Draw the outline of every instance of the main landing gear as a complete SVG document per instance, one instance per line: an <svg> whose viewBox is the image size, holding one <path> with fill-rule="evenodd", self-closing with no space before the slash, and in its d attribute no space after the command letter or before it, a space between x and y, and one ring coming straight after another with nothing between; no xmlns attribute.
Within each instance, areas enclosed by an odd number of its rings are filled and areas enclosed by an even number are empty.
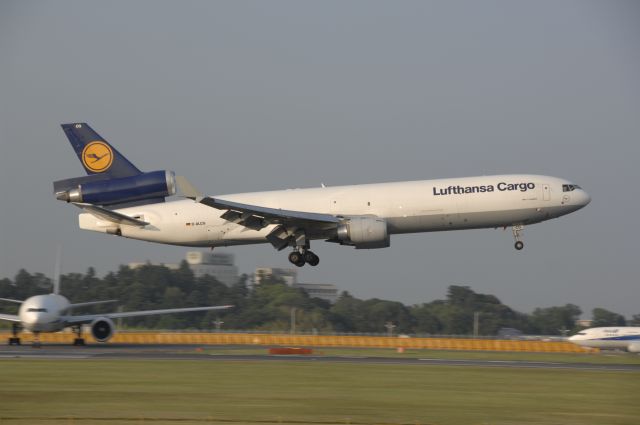
<svg viewBox="0 0 640 425"><path fill-rule="evenodd" d="M288 258L290 262L298 267L302 267L306 264L313 266L317 266L319 263L319 258L316 254L309 250L310 244L308 239L304 231L298 231L293 236L293 240L294 250L289 254Z"/></svg>
<svg viewBox="0 0 640 425"><path fill-rule="evenodd" d="M10 346L13 345L21 345L21 341L18 335L20 329L18 324L17 323L13 323L12 328L12 337L8 337L8 343Z"/></svg>
<svg viewBox="0 0 640 425"><path fill-rule="evenodd" d="M82 339L82 325L77 325L71 328L76 335L76 338L74 338L73 346L85 346L85 341L83 337Z"/></svg>
<svg viewBox="0 0 640 425"><path fill-rule="evenodd" d="M524 227L523 225L514 225L512 228L513 234L515 241L515 242L514 246L516 250L522 250L524 246L524 243L520 240L521 236L521 232L523 231Z"/></svg>
<svg viewBox="0 0 640 425"><path fill-rule="evenodd" d="M306 249L299 250L297 248L289 254L288 258L290 262L298 267L301 267L305 265L305 263L316 267L319 263L319 257L314 253Z"/></svg>

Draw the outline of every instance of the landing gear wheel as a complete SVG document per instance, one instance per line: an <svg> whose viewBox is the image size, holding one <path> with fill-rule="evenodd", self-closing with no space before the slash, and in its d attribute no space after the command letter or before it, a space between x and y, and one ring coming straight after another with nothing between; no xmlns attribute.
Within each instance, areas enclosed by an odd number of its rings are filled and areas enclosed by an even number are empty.
<svg viewBox="0 0 640 425"><path fill-rule="evenodd" d="M515 242L514 246L517 251L522 250L524 246L524 244L521 240L521 232L523 231L524 227L523 225L513 225L512 230L515 241Z"/></svg>
<svg viewBox="0 0 640 425"><path fill-rule="evenodd" d="M18 324L17 323L13 323L12 328L12 335L13 336L8 339L8 343L10 346L13 345L21 345L21 341L18 335L20 328Z"/></svg>
<svg viewBox="0 0 640 425"><path fill-rule="evenodd" d="M294 251L289 254L288 258L290 262L298 267L300 267L304 266L305 262L304 256L299 252L298 251Z"/></svg>
<svg viewBox="0 0 640 425"><path fill-rule="evenodd" d="M76 334L76 338L74 338L73 346L85 346L85 340L82 336L82 325L77 325L72 327L73 332Z"/></svg>
<svg viewBox="0 0 640 425"><path fill-rule="evenodd" d="M311 266L316 266L318 265L320 260L318 256L314 253L310 251L307 251L304 256L305 261Z"/></svg>

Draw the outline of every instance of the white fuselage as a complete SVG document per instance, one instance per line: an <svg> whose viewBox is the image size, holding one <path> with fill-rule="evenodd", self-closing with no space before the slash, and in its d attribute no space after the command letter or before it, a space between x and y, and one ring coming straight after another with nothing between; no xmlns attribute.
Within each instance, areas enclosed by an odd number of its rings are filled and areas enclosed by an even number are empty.
<svg viewBox="0 0 640 425"><path fill-rule="evenodd" d="M219 199L269 208L345 216L376 216L386 220L389 234L441 231L531 224L565 215L584 207L590 200L589 194L578 188L571 191L562 188L571 182L554 177L535 175L502 175L447 179L284 190L215 196ZM143 227L113 224L88 213L80 214L79 221L81 228L95 231L120 234L124 237L174 245L210 247L262 243L275 226L271 225L259 230L252 230L244 226L227 221L219 216L224 212L188 199L123 208L116 211L149 223Z"/></svg>
<svg viewBox="0 0 640 425"><path fill-rule="evenodd" d="M640 327L626 327L601 327L586 329L579 332L568 339L571 342L581 346L594 348L607 349L620 349L632 352L640 352Z"/></svg>
<svg viewBox="0 0 640 425"><path fill-rule="evenodd" d="M65 318L69 312L70 302L63 296L55 294L47 294L30 297L21 304L18 315L21 322L22 327L32 332L58 332L66 327Z"/></svg>

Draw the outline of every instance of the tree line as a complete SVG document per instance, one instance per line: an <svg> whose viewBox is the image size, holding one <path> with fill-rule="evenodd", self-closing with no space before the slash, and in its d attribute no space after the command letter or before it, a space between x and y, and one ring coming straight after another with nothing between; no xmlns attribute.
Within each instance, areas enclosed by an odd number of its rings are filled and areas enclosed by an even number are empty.
<svg viewBox="0 0 640 425"><path fill-rule="evenodd" d="M85 312L104 313L119 310L123 311L233 304L235 308L225 311L144 317L125 319L122 328L173 329L190 329L211 330L219 327L223 329L289 332L293 313L297 332L385 333L391 328L395 334L439 335L471 335L474 331L474 314L478 317L477 335L494 336L503 328L514 328L526 334L545 335L557 335L578 330L576 322L582 313L578 306L571 304L536 309L529 314L519 312L502 303L496 296L474 292L469 286L450 285L445 299L412 305L377 298L362 300L344 291L334 304L318 298L312 298L302 289L294 288L275 278L263 282L251 289L246 274L234 285L227 286L209 275L196 278L184 260L176 271L150 264L134 269L124 266L102 278L97 277L93 268L89 268L85 274L73 273L61 275L61 293L74 303L98 300L118 299L118 303L101 305L74 310L74 314ZM13 280L7 278L0 280L0 298L25 299L33 295L51 293L52 280L41 273L31 274L24 269L19 271ZM593 326L640 325L640 313L627 322L623 315L600 308L592 310ZM0 302L0 311L11 314L17 312L18 305Z"/></svg>

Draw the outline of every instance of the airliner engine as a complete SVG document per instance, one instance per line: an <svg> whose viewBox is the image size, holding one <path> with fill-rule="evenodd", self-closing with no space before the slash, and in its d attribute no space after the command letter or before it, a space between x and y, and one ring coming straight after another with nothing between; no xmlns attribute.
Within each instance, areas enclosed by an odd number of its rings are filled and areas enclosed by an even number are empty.
<svg viewBox="0 0 640 425"><path fill-rule="evenodd" d="M640 353L640 342L634 342L629 344L627 350L632 353Z"/></svg>
<svg viewBox="0 0 640 425"><path fill-rule="evenodd" d="M337 229L337 238L342 245L349 245L353 246L357 249L368 249L385 248L390 246L390 241L386 220L377 217L365 216L358 216L349 218L340 224Z"/></svg>
<svg viewBox="0 0 640 425"><path fill-rule="evenodd" d="M115 328L114 324L110 318L104 317L100 317L95 319L94 319L90 326L91 333L95 340L99 342L106 342L112 338L115 333Z"/></svg>
<svg viewBox="0 0 640 425"><path fill-rule="evenodd" d="M97 179L93 175L55 183L54 185L67 182L71 184L63 188L56 188L56 198L65 202L86 203L97 205L109 205L162 198L176 194L176 184L175 173L163 170L144 173L128 177L105 179Z"/></svg>

